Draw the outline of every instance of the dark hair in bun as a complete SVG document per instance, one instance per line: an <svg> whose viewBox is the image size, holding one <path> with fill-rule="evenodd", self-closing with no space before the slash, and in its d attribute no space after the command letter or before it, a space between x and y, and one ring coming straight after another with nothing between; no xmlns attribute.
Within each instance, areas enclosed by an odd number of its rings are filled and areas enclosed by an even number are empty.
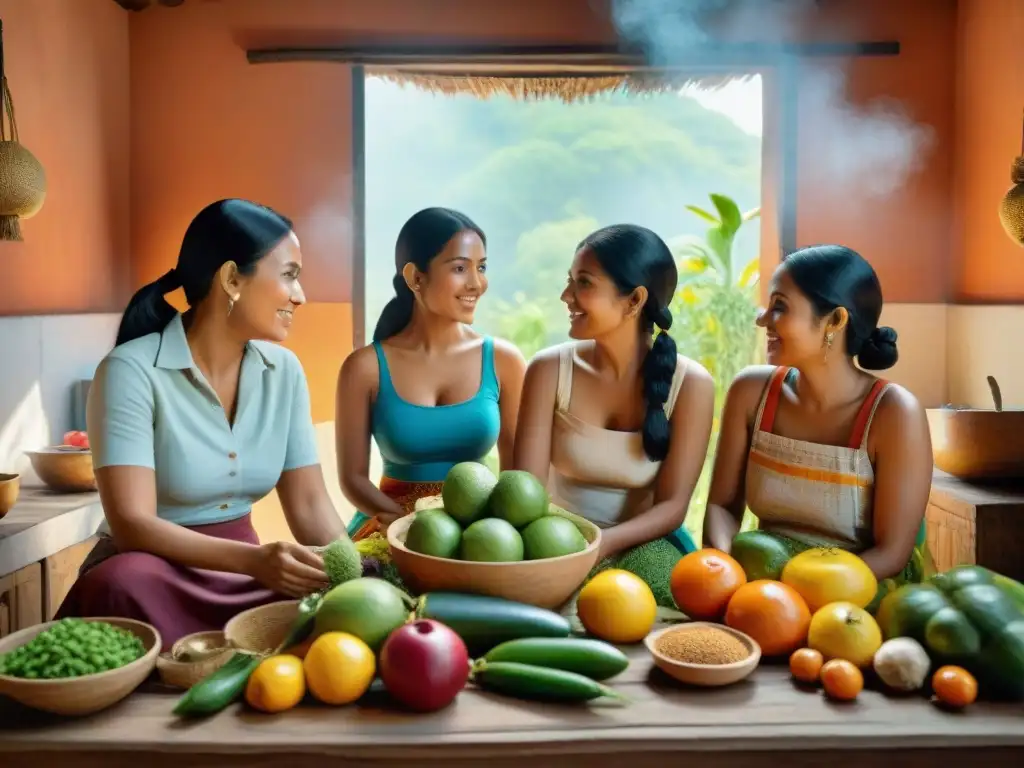
<svg viewBox="0 0 1024 768"><path fill-rule="evenodd" d="M855 358L862 368L870 370L884 370L892 367L898 361L897 332L888 326L878 327L883 301L881 287L876 273L869 263L857 252L841 245L820 245L797 250L784 260L783 267L799 289L809 299L818 317L823 317L840 307L845 308L849 316L845 337L847 355Z"/></svg>
<svg viewBox="0 0 1024 768"><path fill-rule="evenodd" d="M857 361L862 368L870 370L882 370L890 368L898 361L897 334L893 327L882 326L875 329L870 336L866 339L857 355Z"/></svg>

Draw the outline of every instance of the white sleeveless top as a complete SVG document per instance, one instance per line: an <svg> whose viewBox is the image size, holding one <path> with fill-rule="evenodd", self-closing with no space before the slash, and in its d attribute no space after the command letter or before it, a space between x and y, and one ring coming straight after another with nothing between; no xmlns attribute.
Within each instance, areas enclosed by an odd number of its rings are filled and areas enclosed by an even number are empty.
<svg viewBox="0 0 1024 768"><path fill-rule="evenodd" d="M655 481L662 462L653 461L644 453L641 432L609 430L582 421L570 412L573 372L575 364L575 344L571 342L560 347L558 384L551 439L551 466L548 485L553 503L585 517L601 527L609 527L647 510L653 503ZM686 358L679 356L669 395L663 408L670 419L685 374Z"/></svg>

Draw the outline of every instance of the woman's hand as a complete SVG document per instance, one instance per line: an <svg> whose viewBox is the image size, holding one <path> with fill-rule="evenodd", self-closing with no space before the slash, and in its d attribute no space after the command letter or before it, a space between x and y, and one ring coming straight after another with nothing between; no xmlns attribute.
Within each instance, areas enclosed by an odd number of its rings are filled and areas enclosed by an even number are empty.
<svg viewBox="0 0 1024 768"><path fill-rule="evenodd" d="M306 547L286 541L278 541L261 545L254 550L254 556L248 572L260 584L280 594L295 598L300 598L311 593L324 589L329 585L325 571L322 558Z"/></svg>

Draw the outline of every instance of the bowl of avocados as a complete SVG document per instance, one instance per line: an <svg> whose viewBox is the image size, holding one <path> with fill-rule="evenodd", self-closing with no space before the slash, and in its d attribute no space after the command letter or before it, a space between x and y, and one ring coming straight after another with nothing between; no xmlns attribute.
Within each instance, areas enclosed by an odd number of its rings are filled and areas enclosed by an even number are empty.
<svg viewBox="0 0 1024 768"><path fill-rule="evenodd" d="M601 535L599 526L552 503L543 484L527 471L505 470L495 476L485 465L475 462L463 462L452 467L443 483L441 496L420 500L415 511L388 526L387 537L392 560L403 582L414 592L461 591L503 598L555 610L568 602L598 561Z"/></svg>

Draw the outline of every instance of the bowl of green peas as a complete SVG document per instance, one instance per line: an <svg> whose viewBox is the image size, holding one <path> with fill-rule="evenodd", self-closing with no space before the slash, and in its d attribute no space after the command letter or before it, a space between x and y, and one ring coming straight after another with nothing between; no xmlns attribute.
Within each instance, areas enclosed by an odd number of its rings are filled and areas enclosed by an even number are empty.
<svg viewBox="0 0 1024 768"><path fill-rule="evenodd" d="M24 629L0 639L0 694L31 708L61 715L77 716L91 714L109 707L127 697L153 672L163 641L156 628L149 624L129 619L106 617L81 619L69 618L48 622Z"/></svg>

